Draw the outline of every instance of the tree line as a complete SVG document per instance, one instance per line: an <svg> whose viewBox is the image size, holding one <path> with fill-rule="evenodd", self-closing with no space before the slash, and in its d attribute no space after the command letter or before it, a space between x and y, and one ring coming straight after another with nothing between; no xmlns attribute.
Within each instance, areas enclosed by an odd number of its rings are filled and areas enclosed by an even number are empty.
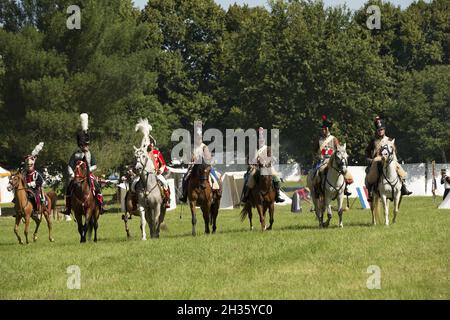
<svg viewBox="0 0 450 320"><path fill-rule="evenodd" d="M0 0L0 165L13 169L41 141L47 143L38 162L55 172L64 172L70 155L76 148L76 132L79 128L79 113L89 112L92 146L103 173L118 170L133 161L133 144L138 145L140 137L133 130L139 117L147 117L153 125L153 133L167 158L175 142L169 140L175 128L192 128L194 120L201 119L205 128L275 128L280 130L282 162L293 159L307 165L311 162L313 141L318 137L322 113L335 123L334 132L347 146L352 163L364 165L364 150L373 133L373 119L380 114L387 122L387 134L396 138L400 159L406 162L439 161L447 162L450 146L450 0L417 1L404 9L384 1L370 1L354 13L346 7L327 7L320 1L268 1L268 7L231 6L225 10L211 0L150 0L143 10L136 9L131 0L77 0L81 13L81 29L67 29L68 9L73 0ZM366 8L372 4L379 5L381 12L381 29L368 29Z"/></svg>

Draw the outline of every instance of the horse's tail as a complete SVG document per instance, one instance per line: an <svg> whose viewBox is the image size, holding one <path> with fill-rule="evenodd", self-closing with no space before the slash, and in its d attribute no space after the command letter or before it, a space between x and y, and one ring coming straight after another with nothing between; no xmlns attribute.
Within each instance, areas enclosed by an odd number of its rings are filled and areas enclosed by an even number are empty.
<svg viewBox="0 0 450 320"><path fill-rule="evenodd" d="M243 222L250 213L252 208L252 206L248 201L243 208L240 214L241 221Z"/></svg>

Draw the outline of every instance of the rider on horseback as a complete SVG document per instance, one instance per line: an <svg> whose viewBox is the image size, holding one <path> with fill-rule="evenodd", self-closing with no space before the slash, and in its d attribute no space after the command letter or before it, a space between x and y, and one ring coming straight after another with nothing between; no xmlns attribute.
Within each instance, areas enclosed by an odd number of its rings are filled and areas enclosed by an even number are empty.
<svg viewBox="0 0 450 320"><path fill-rule="evenodd" d="M220 186L218 191L220 195L221 189L221 181L218 176L214 168L211 164L212 157L208 147L204 142L203 144L202 135L202 129L199 127L194 137L195 141L194 148L191 159L191 163L190 163L187 171L183 178L182 187L182 196L179 200L182 202L187 202L187 196L188 190L187 186L193 170L194 164L200 164L203 162L211 166L210 173Z"/></svg>
<svg viewBox="0 0 450 320"><path fill-rule="evenodd" d="M88 131L88 114L80 114L81 121L82 131L77 133L77 142L79 149L73 153L69 161L68 167L68 171L70 179L67 186L66 191L66 206L65 211L62 212L66 215L70 215L71 211L71 201L73 185L73 180L75 176L75 172L76 166L78 161L85 161L88 166L90 175L94 185L95 195L101 209L100 212L102 214L108 211L104 206L103 196L101 191L101 187L96 177L92 174L97 168L97 164L96 160L94 156L89 149L90 143L90 137Z"/></svg>
<svg viewBox="0 0 450 320"><path fill-rule="evenodd" d="M384 121L377 116L374 123L376 130L375 136L369 143L366 149L366 157L368 162L368 166L366 169L367 178L366 176L366 186L369 191L369 195L368 200L372 201L373 197L373 193L377 183L379 175L379 171L381 167L381 148L389 141L393 140L385 135L385 128ZM407 189L405 179L407 174L399 164L397 166L397 173L402 182L401 195L410 195L413 193Z"/></svg>
<svg viewBox="0 0 450 320"><path fill-rule="evenodd" d="M313 168L314 172L314 176L315 190L318 194L321 188L320 186L323 179L327 166L329 160L340 144L339 140L336 137L332 135L330 131L333 125L333 123L327 119L327 118L324 114L322 117L323 122L321 129L321 135L318 140L314 147L314 153L317 161ZM348 196L352 194L349 192L346 183L344 194Z"/></svg>
<svg viewBox="0 0 450 320"><path fill-rule="evenodd" d="M153 160L157 174L157 179L163 187L164 195L164 199L165 207L168 208L170 207L170 189L167 181L163 174L167 172L168 170L167 166L162 154L155 145L155 141L152 141L148 147L148 151L149 155Z"/></svg>
<svg viewBox="0 0 450 320"><path fill-rule="evenodd" d="M44 182L42 176L35 168L35 163L37 159L37 156L44 146L44 142L42 142L34 148L31 154L25 157L25 167L22 174L25 179L27 189L33 193L36 206L36 209L33 214L35 215L39 212L41 205L45 205L45 197L42 191L42 186Z"/></svg>
<svg viewBox="0 0 450 320"><path fill-rule="evenodd" d="M256 153L255 157L252 163L255 164L260 164L262 160L272 156L268 153L268 147L266 144L263 134L264 129L260 127L258 130L259 132L259 136L258 141L260 148ZM244 187L242 193L241 201L245 204L248 200L249 195L252 188L248 182L253 178L256 173L257 169L254 165L250 165L244 177ZM275 201L278 203L281 203L285 201L281 196L280 192L280 188L281 180L278 174L271 165L271 170L273 185L276 191L276 197Z"/></svg>

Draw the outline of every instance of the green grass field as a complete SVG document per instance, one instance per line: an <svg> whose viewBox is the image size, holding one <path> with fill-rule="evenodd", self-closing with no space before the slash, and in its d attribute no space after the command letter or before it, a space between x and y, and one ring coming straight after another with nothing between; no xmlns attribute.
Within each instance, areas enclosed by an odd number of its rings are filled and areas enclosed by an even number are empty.
<svg viewBox="0 0 450 320"><path fill-rule="evenodd" d="M139 235L139 219L131 220L133 239L126 241L123 223L119 214L108 214L101 217L98 243L80 244L75 222L55 222L54 227L55 244L47 241L47 225L41 225L39 242L22 246L18 245L13 230L14 220L10 217L0 218L0 299L450 299L450 210L436 210L430 198L410 198L404 200L396 225L371 227L370 211L356 208L344 213L344 229L337 228L337 214L333 219L329 229L319 230L313 214L304 209L302 214L291 214L288 206L276 209L274 230L269 232L249 231L248 221L241 223L238 210L219 212L218 234L205 236L203 220L200 214L198 228L200 235L192 238L190 214L186 206L168 213L166 220L169 230L163 232L160 240L141 242ZM381 268L381 289L369 290L366 283L371 274L366 271L371 264ZM72 265L80 266L81 290L69 290L67 268Z"/></svg>

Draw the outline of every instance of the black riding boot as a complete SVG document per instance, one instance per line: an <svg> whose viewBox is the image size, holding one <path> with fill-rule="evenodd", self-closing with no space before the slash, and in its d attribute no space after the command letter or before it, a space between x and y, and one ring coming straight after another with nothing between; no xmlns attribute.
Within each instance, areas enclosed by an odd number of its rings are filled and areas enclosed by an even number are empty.
<svg viewBox="0 0 450 320"><path fill-rule="evenodd" d="M412 194L412 192L408 190L406 186L406 182L404 181L403 181L401 190L401 194L402 196L404 195L408 196Z"/></svg>
<svg viewBox="0 0 450 320"><path fill-rule="evenodd" d="M179 201L185 203L187 202L187 186L188 176L187 176L183 178L182 187L182 197L179 198Z"/></svg>
<svg viewBox="0 0 450 320"><path fill-rule="evenodd" d="M348 185L345 186L344 195L346 196L350 196L352 193L348 191Z"/></svg>
<svg viewBox="0 0 450 320"><path fill-rule="evenodd" d="M282 197L281 199L280 190L280 183L278 182L274 182L274 186L276 191L276 198L275 200L277 203L281 203L285 201Z"/></svg>

